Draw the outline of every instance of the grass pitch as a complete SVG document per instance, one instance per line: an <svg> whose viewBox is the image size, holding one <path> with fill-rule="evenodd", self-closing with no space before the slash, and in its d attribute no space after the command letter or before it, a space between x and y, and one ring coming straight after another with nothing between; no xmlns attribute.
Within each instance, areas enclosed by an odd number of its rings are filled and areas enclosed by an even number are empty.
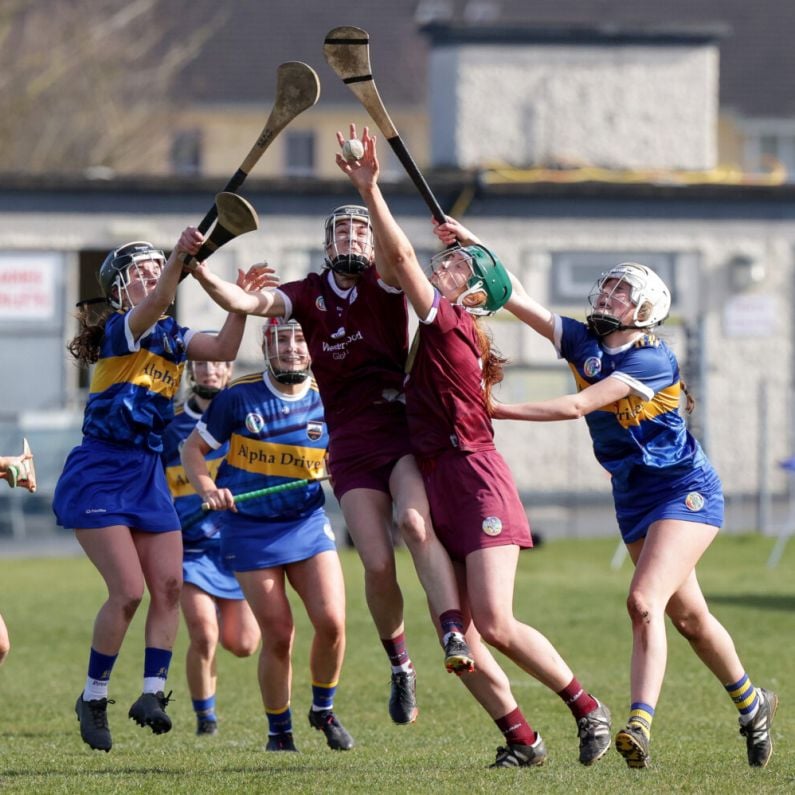
<svg viewBox="0 0 795 795"><path fill-rule="evenodd" d="M406 792L423 793L501 792L610 793L636 789L649 793L795 792L795 579L795 543L775 570L765 568L772 540L754 536L723 536L714 543L699 568L701 583L713 610L731 632L752 681L778 691L782 701L774 726L775 753L767 770L748 768L735 710L720 685L696 658L685 641L670 628L668 673L654 723L651 770L630 772L614 749L592 769L578 765L576 725L560 699L505 660L515 695L531 724L542 733L550 755L546 767L530 769L488 770L503 737L455 678L443 671L441 652L427 616L424 598L405 549L398 550L410 651L418 671L419 720L412 726L393 726L386 713L390 671L364 603L361 567L353 551L342 551L348 594L348 650L335 710L358 744L351 752L332 752L305 719L311 700L307 662L309 627L298 599L292 600L298 628L294 661L293 708L297 754L265 754L266 724L256 683L256 658L239 660L222 651L218 654L220 734L198 738L184 675L186 633L181 628L169 681L175 697L169 708L175 729L157 737L127 719L127 710L140 691L145 603L135 618L113 674L109 718L115 746L109 754L93 752L81 742L73 705L84 681L92 620L105 595L100 577L85 558L0 562L0 608L11 633L12 653L0 672L0 791L52 793ZM618 572L610 568L615 539L555 541L521 555L514 613L543 632L554 642L584 685L611 708L617 730L628 713L630 629L624 606L631 566L627 561Z"/></svg>

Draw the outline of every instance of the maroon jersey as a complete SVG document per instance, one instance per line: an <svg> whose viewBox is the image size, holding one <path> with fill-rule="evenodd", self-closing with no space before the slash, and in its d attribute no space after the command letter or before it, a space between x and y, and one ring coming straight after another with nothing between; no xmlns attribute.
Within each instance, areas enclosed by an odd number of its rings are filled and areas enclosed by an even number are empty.
<svg viewBox="0 0 795 795"><path fill-rule="evenodd" d="M337 286L331 271L309 275L302 280L288 283L279 287L285 304L285 319L293 318L301 324L312 359L312 372L318 384L325 409L325 417L330 433L352 421L373 413L380 413L380 409L402 395L405 363L407 352L407 313L405 297L402 292L381 282L374 266L364 271L352 288L343 290Z"/></svg>
<svg viewBox="0 0 795 795"><path fill-rule="evenodd" d="M434 457L452 449L473 452L494 449L493 428L486 407L482 383L481 354L473 319L462 306L453 305L437 293L429 320L420 323L418 348L406 384L407 414L413 449L419 457Z"/></svg>

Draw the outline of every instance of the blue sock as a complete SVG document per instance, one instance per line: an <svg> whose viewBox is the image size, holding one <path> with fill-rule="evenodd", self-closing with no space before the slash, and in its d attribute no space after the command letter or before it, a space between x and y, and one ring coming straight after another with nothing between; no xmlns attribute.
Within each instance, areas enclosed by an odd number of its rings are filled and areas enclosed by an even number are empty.
<svg viewBox="0 0 795 795"><path fill-rule="evenodd" d="M143 693L155 693L159 691L164 691L170 663L172 656L171 650L161 649L153 647L145 647L144 672L144 680Z"/></svg>
<svg viewBox="0 0 795 795"><path fill-rule="evenodd" d="M200 718L205 718L215 720L216 718L215 709L216 699L215 694L205 699L193 699L192 703L195 714Z"/></svg>
<svg viewBox="0 0 795 795"><path fill-rule="evenodd" d="M335 693L337 688L338 682L329 683L327 684L319 683L312 681L312 687L313 699L312 706L313 710L317 711L324 710L332 710Z"/></svg>
<svg viewBox="0 0 795 795"><path fill-rule="evenodd" d="M118 655L106 655L98 652L92 647L90 651L86 683L83 694L84 700L98 700L107 697L109 681L113 667Z"/></svg>
<svg viewBox="0 0 795 795"><path fill-rule="evenodd" d="M272 711L265 709L269 727L269 735L274 735L292 732L292 727L291 710L289 705L281 710Z"/></svg>

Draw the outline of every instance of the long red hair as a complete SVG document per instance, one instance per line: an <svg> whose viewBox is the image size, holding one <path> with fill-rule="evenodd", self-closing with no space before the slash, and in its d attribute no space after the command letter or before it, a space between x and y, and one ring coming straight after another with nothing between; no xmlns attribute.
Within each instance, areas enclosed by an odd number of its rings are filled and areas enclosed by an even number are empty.
<svg viewBox="0 0 795 795"><path fill-rule="evenodd" d="M473 317L474 325L481 354L485 404L490 417L493 411L492 390L494 386L502 381L504 377L504 366L508 361L494 346L491 334L488 329L481 324L478 317Z"/></svg>

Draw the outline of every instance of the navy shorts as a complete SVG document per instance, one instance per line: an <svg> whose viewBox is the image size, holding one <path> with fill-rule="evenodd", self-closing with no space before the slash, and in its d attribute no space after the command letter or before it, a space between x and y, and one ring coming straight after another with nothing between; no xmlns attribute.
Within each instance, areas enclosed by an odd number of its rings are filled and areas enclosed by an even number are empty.
<svg viewBox="0 0 795 795"><path fill-rule="evenodd" d="M184 548L183 567L183 579L186 584L192 584L206 593L217 598L235 600L244 600L244 595L234 574L223 561L221 554L220 539L214 538L209 540L196 543L186 543Z"/></svg>
<svg viewBox="0 0 795 795"><path fill-rule="evenodd" d="M228 568L236 572L257 570L290 564L306 560L322 552L336 550L335 536L324 510L319 509L307 517L286 522L264 521L241 516L227 511L222 515L221 530L221 545L222 559Z"/></svg>
<svg viewBox="0 0 795 795"><path fill-rule="evenodd" d="M471 552L490 547L512 545L530 549L533 545L529 522L509 468L500 454L494 449L480 452L466 453L451 451L433 459L425 459L419 462L429 501L433 523L437 536L453 560L463 561Z"/></svg>
<svg viewBox="0 0 795 795"><path fill-rule="evenodd" d="M667 480L659 474L634 479L629 490L613 490L616 509L616 514L623 541L628 544L645 537L651 524L662 519L670 519L704 524L720 528L724 520L724 500L721 482L715 470L710 467L696 469L673 481Z"/></svg>
<svg viewBox="0 0 795 795"><path fill-rule="evenodd" d="M167 483L160 455L148 450L133 448L85 437L82 443L69 453L54 493L53 509L59 526L71 529L90 529L121 525L137 531L156 533L180 530L180 524Z"/></svg>

